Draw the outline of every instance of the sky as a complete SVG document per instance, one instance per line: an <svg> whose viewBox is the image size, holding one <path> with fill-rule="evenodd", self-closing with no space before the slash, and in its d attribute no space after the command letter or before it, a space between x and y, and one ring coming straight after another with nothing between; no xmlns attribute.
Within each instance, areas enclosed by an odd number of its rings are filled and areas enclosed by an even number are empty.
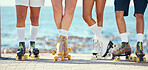
<svg viewBox="0 0 148 70"><path fill-rule="evenodd" d="M0 5L3 6L15 6L15 0L0 0ZM114 0L106 0L106 6L114 6ZM51 0L45 0L45 6L51 6ZM77 0L78 2L77 1L77 6L82 6L82 1L84 0ZM133 3L132 1L130 5L133 5Z"/></svg>

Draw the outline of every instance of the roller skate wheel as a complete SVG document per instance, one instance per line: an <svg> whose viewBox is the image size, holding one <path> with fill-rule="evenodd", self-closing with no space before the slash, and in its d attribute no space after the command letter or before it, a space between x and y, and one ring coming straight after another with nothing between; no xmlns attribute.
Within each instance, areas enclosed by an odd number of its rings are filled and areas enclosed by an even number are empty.
<svg viewBox="0 0 148 70"><path fill-rule="evenodd" d="M16 61L19 61L19 59L17 55L16 57Z"/></svg>
<svg viewBox="0 0 148 70"><path fill-rule="evenodd" d="M25 55L25 59L28 59L29 57L29 55Z"/></svg>
<svg viewBox="0 0 148 70"><path fill-rule="evenodd" d="M70 48L68 48L69 52L72 52L72 49Z"/></svg>
<svg viewBox="0 0 148 70"><path fill-rule="evenodd" d="M56 54L56 50L53 50L52 53L52 55L55 55Z"/></svg>
<svg viewBox="0 0 148 70"><path fill-rule="evenodd" d="M136 60L136 62L140 63L138 62L140 62L140 58L137 57Z"/></svg>
<svg viewBox="0 0 148 70"><path fill-rule="evenodd" d="M21 56L21 60L24 61L25 60L25 56Z"/></svg>
<svg viewBox="0 0 148 70"><path fill-rule="evenodd" d="M33 55L32 54L31 59L34 59L35 57L35 55Z"/></svg>
<svg viewBox="0 0 148 70"><path fill-rule="evenodd" d="M36 59L39 59L39 54L37 58L36 56Z"/></svg>
<svg viewBox="0 0 148 70"><path fill-rule="evenodd" d="M58 56L55 56L54 59L54 61L57 61L58 60Z"/></svg>
<svg viewBox="0 0 148 70"><path fill-rule="evenodd" d="M61 61L64 61L64 56L62 56L61 59Z"/></svg>
<svg viewBox="0 0 148 70"><path fill-rule="evenodd" d="M114 61L120 61L120 57L116 57L115 56Z"/></svg>
<svg viewBox="0 0 148 70"><path fill-rule="evenodd" d="M136 57L134 57L134 62L136 62Z"/></svg>
<svg viewBox="0 0 148 70"><path fill-rule="evenodd" d="M96 56L96 59L99 60L100 59L99 56Z"/></svg>
<svg viewBox="0 0 148 70"><path fill-rule="evenodd" d="M134 60L135 59L131 56L129 56L128 59L130 61Z"/></svg>
<svg viewBox="0 0 148 70"><path fill-rule="evenodd" d="M71 60L71 55L68 55L68 60Z"/></svg>
<svg viewBox="0 0 148 70"><path fill-rule="evenodd" d="M91 56L91 60L93 60L93 56Z"/></svg>
<svg viewBox="0 0 148 70"><path fill-rule="evenodd" d="M143 61L143 63L146 62L146 58L144 56L143 59L142 63Z"/></svg>

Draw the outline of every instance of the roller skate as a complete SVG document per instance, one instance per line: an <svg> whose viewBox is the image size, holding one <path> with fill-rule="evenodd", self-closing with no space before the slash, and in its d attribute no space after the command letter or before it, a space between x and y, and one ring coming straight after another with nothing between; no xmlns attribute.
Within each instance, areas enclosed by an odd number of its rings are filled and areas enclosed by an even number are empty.
<svg viewBox="0 0 148 70"><path fill-rule="evenodd" d="M103 58L101 57L106 57L110 54L109 51L110 49L115 47L117 45L113 44L113 43L102 36L99 37L99 38L95 36L95 38L93 40L93 48L94 50L92 52L91 60L96 59L98 59L96 60Z"/></svg>
<svg viewBox="0 0 148 70"><path fill-rule="evenodd" d="M99 40L98 40L94 38L93 40L93 44L92 45L93 49L92 53L91 60L96 60L94 59L99 60L101 58L99 53L100 51L101 46L100 45Z"/></svg>
<svg viewBox="0 0 148 70"><path fill-rule="evenodd" d="M54 61L64 61L64 43L65 43L64 39L65 37L61 35L60 36L56 44L57 49L52 51L52 55L56 55L54 57Z"/></svg>
<svg viewBox="0 0 148 70"><path fill-rule="evenodd" d="M69 52L72 52L72 49L70 48L68 48L68 41L67 37L64 37L64 60L71 60L71 55L69 55Z"/></svg>
<svg viewBox="0 0 148 70"><path fill-rule="evenodd" d="M29 57L31 57L31 59L36 59L34 58L39 59L39 49L37 48L35 48L35 42L34 41L30 41L29 52Z"/></svg>
<svg viewBox="0 0 148 70"><path fill-rule="evenodd" d="M28 58L25 56L25 42L20 42L19 45L19 49L17 50L17 54L16 59L17 61L21 60L23 61Z"/></svg>
<svg viewBox="0 0 148 70"><path fill-rule="evenodd" d="M115 61L120 61L120 56L126 56L125 59L131 61L133 60L133 57L129 56L131 55L131 49L128 42L122 42L120 46L119 45L118 49L113 51L112 56L113 54L112 59Z"/></svg>
<svg viewBox="0 0 148 70"><path fill-rule="evenodd" d="M146 62L146 58L145 57L144 58L145 54L143 50L143 43L141 42L137 42L136 49L136 53L135 53L137 57L134 57L134 61L139 63L140 62Z"/></svg>

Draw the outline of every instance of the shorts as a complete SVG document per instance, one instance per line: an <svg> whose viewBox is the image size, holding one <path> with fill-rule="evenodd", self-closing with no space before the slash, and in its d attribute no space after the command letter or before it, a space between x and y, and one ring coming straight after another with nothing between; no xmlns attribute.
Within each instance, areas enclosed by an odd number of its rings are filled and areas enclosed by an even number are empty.
<svg viewBox="0 0 148 70"><path fill-rule="evenodd" d="M17 5L21 5L34 7L39 7L44 6L44 2L46 1L42 0L15 0L15 4Z"/></svg>
<svg viewBox="0 0 148 70"><path fill-rule="evenodd" d="M114 4L115 6L115 11L124 11L124 16L128 16L128 12L129 8L130 0L115 0ZM147 1L145 0L134 0L134 11L135 9L134 15L137 14L143 14L143 16L146 9L147 5Z"/></svg>

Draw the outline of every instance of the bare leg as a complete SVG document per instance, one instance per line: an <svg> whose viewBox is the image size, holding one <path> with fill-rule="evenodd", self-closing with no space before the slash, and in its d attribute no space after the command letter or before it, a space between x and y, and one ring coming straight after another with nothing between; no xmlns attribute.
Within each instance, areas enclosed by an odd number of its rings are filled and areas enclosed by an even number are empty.
<svg viewBox="0 0 148 70"><path fill-rule="evenodd" d="M39 20L40 7L30 7L30 15L31 25L34 26L39 26L38 20Z"/></svg>
<svg viewBox="0 0 148 70"><path fill-rule="evenodd" d="M137 22L136 26L137 34L140 33L144 34L144 18L142 14L135 14L136 18L136 24Z"/></svg>
<svg viewBox="0 0 148 70"><path fill-rule="evenodd" d="M68 31L71 25L74 13L77 1L78 0L65 0L65 10L64 15L62 21L62 29L67 30Z"/></svg>
<svg viewBox="0 0 148 70"><path fill-rule="evenodd" d="M102 27L103 25L103 14L106 1L107 0L96 0L96 14L97 18L96 16L97 19L96 20L99 27Z"/></svg>
<svg viewBox="0 0 148 70"><path fill-rule="evenodd" d="M54 18L57 28L57 29L61 29L61 24L63 15L63 11L62 0L51 0L54 14Z"/></svg>
<svg viewBox="0 0 148 70"><path fill-rule="evenodd" d="M28 6L16 5L16 9L17 17L17 25L18 29L20 27L25 27L25 21L26 19Z"/></svg>
<svg viewBox="0 0 148 70"><path fill-rule="evenodd" d="M92 11L94 3L94 0L83 0L83 17L84 21L89 25L87 26L91 26L95 24L96 23L92 17Z"/></svg>
<svg viewBox="0 0 148 70"><path fill-rule="evenodd" d="M123 14L124 16L124 11L117 11L115 12L116 16L116 20L118 28L120 35L122 33L126 33L126 26L124 18Z"/></svg>

